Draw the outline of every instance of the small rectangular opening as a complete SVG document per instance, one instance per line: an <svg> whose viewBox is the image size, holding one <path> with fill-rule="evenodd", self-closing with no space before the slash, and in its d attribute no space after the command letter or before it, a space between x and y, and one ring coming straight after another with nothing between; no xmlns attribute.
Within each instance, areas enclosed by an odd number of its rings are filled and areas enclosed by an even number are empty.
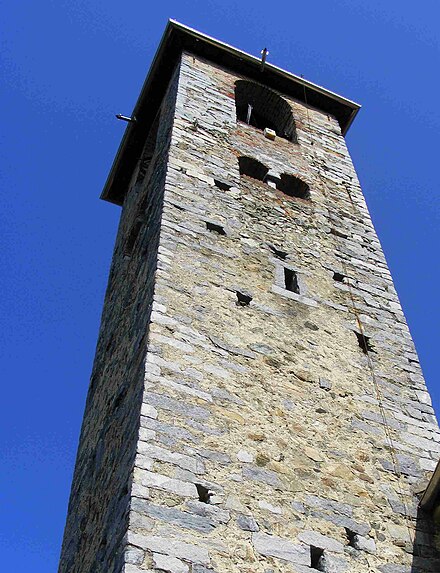
<svg viewBox="0 0 440 573"><path fill-rule="evenodd" d="M284 267L284 278L285 286L286 290L288 290L297 294L301 293L300 292L297 275L296 272L286 267Z"/></svg>
<svg viewBox="0 0 440 573"><path fill-rule="evenodd" d="M322 560L324 553L324 549L313 546L310 546L311 568L316 570L319 571L323 571L323 565Z"/></svg>
<svg viewBox="0 0 440 573"><path fill-rule="evenodd" d="M351 547L356 547L356 533L349 529L350 528L345 528L346 533L348 541L348 545Z"/></svg>
<svg viewBox="0 0 440 573"><path fill-rule="evenodd" d="M220 180L216 179L214 179L215 186L221 190L226 191L228 191L232 186L232 185Z"/></svg>
<svg viewBox="0 0 440 573"><path fill-rule="evenodd" d="M125 243L124 250L124 256L129 257L131 256L137 239L143 224L143 220L139 218L135 220L135 221L131 228Z"/></svg>
<svg viewBox="0 0 440 573"><path fill-rule="evenodd" d="M241 291L236 291L237 301L236 305L241 306L245 306L249 305L252 300L252 296L248 293Z"/></svg>
<svg viewBox="0 0 440 573"><path fill-rule="evenodd" d="M196 483L195 485L198 493L199 499L200 502L208 504L210 503L210 498L212 494L213 493L209 491L209 489L204 486L200 484Z"/></svg>
<svg viewBox="0 0 440 573"><path fill-rule="evenodd" d="M214 232L220 235L226 235L226 233L224 227L220 225L210 222L206 222L206 227L208 231Z"/></svg>
<svg viewBox="0 0 440 573"><path fill-rule="evenodd" d="M366 355L370 352L375 352L374 348L371 343L370 341L370 337L369 337L362 333L355 331L355 334L357 338L359 346Z"/></svg>
<svg viewBox="0 0 440 573"><path fill-rule="evenodd" d="M336 282L340 282L344 283L346 278L347 277L343 274L335 271L333 274L333 278Z"/></svg>

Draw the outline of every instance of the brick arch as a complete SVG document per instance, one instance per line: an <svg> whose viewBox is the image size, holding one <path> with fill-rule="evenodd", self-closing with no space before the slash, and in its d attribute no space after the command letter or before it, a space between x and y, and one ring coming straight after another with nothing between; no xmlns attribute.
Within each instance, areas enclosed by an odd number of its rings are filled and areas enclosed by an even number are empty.
<svg viewBox="0 0 440 573"><path fill-rule="evenodd" d="M240 156L238 159L240 176L245 175L263 182L269 171L269 168L262 163L255 159L251 157L247 156Z"/></svg>
<svg viewBox="0 0 440 573"><path fill-rule="evenodd" d="M235 99L237 120L246 122L260 129L269 128L274 130L278 136L293 142L297 143L296 127L291 108L286 100L270 89L257 83L246 80L237 80L235 83ZM248 121L249 105L252 106L249 123Z"/></svg>
<svg viewBox="0 0 440 573"><path fill-rule="evenodd" d="M285 194L289 196L310 200L310 189L308 184L300 178L296 176L288 174L283 173L280 177L279 182L277 182L277 188Z"/></svg>

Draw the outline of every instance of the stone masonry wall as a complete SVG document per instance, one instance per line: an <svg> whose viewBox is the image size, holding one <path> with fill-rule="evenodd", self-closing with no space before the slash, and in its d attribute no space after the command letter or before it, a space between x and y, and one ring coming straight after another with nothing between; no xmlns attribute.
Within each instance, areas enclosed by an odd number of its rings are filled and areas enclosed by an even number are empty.
<svg viewBox="0 0 440 573"><path fill-rule="evenodd" d="M404 573L440 571L440 561L430 543L429 523L417 515L417 490L434 467L440 451L440 434L411 337L337 120L288 97L296 123L298 142L265 139L259 130L235 120L234 83L239 77L199 58L185 53L181 64L164 199L139 432L130 503L130 514L125 553L125 573L164 571L172 573L306 573L310 571ZM297 175L310 185L310 201L288 197L267 184L238 174L238 156L252 156L268 166L273 177L285 173ZM151 291L151 275L145 276L137 266L119 289L134 290L139 301ZM119 352L131 355L133 314L121 331ZM285 289L283 266L297 272L300 294ZM147 302L136 316L139 338L146 334ZM113 314L108 314L101 332L119 330ZM237 291L252 297L250 305L237 305ZM368 341L368 355L361 349L362 329ZM96 407L89 396L88 411ZM129 435L135 425L135 407Z"/></svg>
<svg viewBox="0 0 440 573"><path fill-rule="evenodd" d="M119 573L123 567L123 548L127 527L132 473L137 441L144 380L144 364L149 323L153 299L154 277L157 262L165 177L178 78L177 73L164 100L154 154L145 177L141 180L135 173L123 207L110 274L93 370L87 400L71 493L59 569L59 573Z"/></svg>

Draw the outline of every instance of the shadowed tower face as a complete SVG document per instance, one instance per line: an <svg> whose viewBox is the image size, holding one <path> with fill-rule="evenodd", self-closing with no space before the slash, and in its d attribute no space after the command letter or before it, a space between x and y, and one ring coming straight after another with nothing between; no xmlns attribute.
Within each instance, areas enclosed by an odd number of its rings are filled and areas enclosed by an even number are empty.
<svg viewBox="0 0 440 573"><path fill-rule="evenodd" d="M398 573L439 571L430 515L417 510L418 498L440 452L439 431L411 338L343 137L359 106L317 86L256 59L171 21L126 132L102 197L122 206L122 210L77 458L59 571L63 573L138 573L157 570L173 573L251 573L364 572Z"/></svg>

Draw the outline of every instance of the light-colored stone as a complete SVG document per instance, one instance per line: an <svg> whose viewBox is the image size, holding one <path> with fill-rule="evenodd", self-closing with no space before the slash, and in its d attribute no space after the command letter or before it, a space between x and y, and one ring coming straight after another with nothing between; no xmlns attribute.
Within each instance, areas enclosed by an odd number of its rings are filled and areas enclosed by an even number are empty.
<svg viewBox="0 0 440 573"><path fill-rule="evenodd" d="M209 564L210 559L206 549L195 545L183 542L176 539L157 536L147 536L129 532L128 537L129 543L145 550L149 550L153 552L185 560L191 563Z"/></svg>
<svg viewBox="0 0 440 573"><path fill-rule="evenodd" d="M252 542L256 551L262 555L278 558L288 562L305 565L310 565L310 552L305 545L298 544L294 544L290 541L274 535L268 535L264 533L254 533L252 536Z"/></svg>
<svg viewBox="0 0 440 573"><path fill-rule="evenodd" d="M154 568L169 573L188 573L189 569L188 565L175 557L171 557L167 555L163 555L158 553L153 553L153 560Z"/></svg>

